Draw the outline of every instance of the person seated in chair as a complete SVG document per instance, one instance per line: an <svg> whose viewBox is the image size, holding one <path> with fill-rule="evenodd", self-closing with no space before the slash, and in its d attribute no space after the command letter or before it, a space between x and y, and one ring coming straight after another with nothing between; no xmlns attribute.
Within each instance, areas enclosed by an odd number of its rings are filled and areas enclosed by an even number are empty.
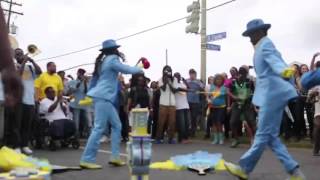
<svg viewBox="0 0 320 180"><path fill-rule="evenodd" d="M61 95L56 96L55 93L54 89L51 87L47 87L45 90L46 99L45 97L40 103L40 112L44 114L45 115L45 119L49 122L49 134L52 139L51 138L50 147L55 150L56 144L55 140L65 140L69 138L75 134L75 125L73 121L68 118L67 112L67 108L63 101L63 96Z"/></svg>

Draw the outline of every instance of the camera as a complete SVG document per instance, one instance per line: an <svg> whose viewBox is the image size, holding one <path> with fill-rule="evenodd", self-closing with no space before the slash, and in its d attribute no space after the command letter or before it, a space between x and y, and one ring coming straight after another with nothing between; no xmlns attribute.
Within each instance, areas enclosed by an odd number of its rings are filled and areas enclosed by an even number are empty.
<svg viewBox="0 0 320 180"><path fill-rule="evenodd" d="M173 73L167 70L165 70L164 73L164 75L169 76L173 75L171 74Z"/></svg>

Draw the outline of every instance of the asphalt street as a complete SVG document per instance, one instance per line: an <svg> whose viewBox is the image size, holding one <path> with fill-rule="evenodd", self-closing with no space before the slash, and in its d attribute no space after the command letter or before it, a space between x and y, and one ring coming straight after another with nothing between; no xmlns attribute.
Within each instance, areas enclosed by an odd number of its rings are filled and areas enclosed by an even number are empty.
<svg viewBox="0 0 320 180"><path fill-rule="evenodd" d="M222 153L225 160L233 162L237 162L239 158L248 148L248 146L244 145L236 149L232 149L227 145L212 145L208 142L200 141L185 145L181 144L171 145L166 144L158 145L153 145L153 152L152 161L154 162L167 160L172 156L180 154L185 154L192 153L199 150L207 151L211 153ZM107 164L110 154L110 144L102 144L96 161L103 166L103 170L86 170L69 172L53 175L53 180L69 180L73 179L82 180L129 180L129 172L128 167L112 167ZM251 180L285 180L287 175L281 164L274 155L271 150L268 149L263 155L255 170L250 177ZM210 180L214 179L221 180L235 180L235 178L226 172L209 173L205 176L198 176L196 173L188 171L173 171L151 170L150 175L150 180L195 180L193 179ZM290 148L289 151L300 164L303 171L306 175L308 180L320 180L320 157L312 157L310 149L298 149ZM35 151L35 156L38 157L47 158L52 164L73 166L77 166L83 149L75 150L70 148L68 149L61 149L55 152L52 152L48 150L39 150ZM125 158L125 146L123 143L122 148L123 158Z"/></svg>

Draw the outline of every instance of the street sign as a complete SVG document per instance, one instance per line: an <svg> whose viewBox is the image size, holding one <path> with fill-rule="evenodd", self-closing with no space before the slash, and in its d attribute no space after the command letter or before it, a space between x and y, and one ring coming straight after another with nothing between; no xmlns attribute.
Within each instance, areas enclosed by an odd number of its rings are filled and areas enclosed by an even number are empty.
<svg viewBox="0 0 320 180"><path fill-rule="evenodd" d="M221 50L221 46L219 45L211 44L207 44L206 46L207 50L220 51Z"/></svg>
<svg viewBox="0 0 320 180"><path fill-rule="evenodd" d="M207 36L207 42L210 42L226 38L226 32L221 32L223 33L212 34Z"/></svg>

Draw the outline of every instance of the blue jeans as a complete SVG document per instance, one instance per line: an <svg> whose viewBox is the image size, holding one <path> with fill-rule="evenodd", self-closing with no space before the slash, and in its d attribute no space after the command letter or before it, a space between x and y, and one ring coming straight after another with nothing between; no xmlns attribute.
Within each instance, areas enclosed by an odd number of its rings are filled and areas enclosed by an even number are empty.
<svg viewBox="0 0 320 180"><path fill-rule="evenodd" d="M120 152L121 128L121 122L119 118L118 113L116 109L111 102L99 98L95 98L94 100L95 106L95 114L94 127L91 133L84 151L81 158L81 161L92 163L96 163L96 156L99 149L100 144L100 140L105 131L107 124L111 124L111 146L112 154L111 159L116 159L120 158L119 154Z"/></svg>
<svg viewBox="0 0 320 180"><path fill-rule="evenodd" d="M79 129L80 131L80 120L84 120L84 122L82 122L83 127L82 130L82 131L86 128L88 128L92 126L89 124L89 120L87 119L89 119L87 111L88 110L80 109L73 108L73 121L75 122L76 132L78 134L80 134ZM83 118L85 119L80 119Z"/></svg>
<svg viewBox="0 0 320 180"><path fill-rule="evenodd" d="M258 126L253 145L251 147L240 159L239 163L242 169L248 174L252 172L257 163L264 151L267 146L273 151L284 166L287 172L290 173L296 168L298 167L298 164L291 156L284 145L283 145L278 136L280 131L280 127L282 120L283 114L286 104L281 102L277 102L267 106L261 106L259 110L259 115Z"/></svg>
<svg viewBox="0 0 320 180"><path fill-rule="evenodd" d="M188 139L189 121L190 113L189 109L178 109L180 110L176 110L176 116L178 135L178 141L181 142L182 140L186 140Z"/></svg>

